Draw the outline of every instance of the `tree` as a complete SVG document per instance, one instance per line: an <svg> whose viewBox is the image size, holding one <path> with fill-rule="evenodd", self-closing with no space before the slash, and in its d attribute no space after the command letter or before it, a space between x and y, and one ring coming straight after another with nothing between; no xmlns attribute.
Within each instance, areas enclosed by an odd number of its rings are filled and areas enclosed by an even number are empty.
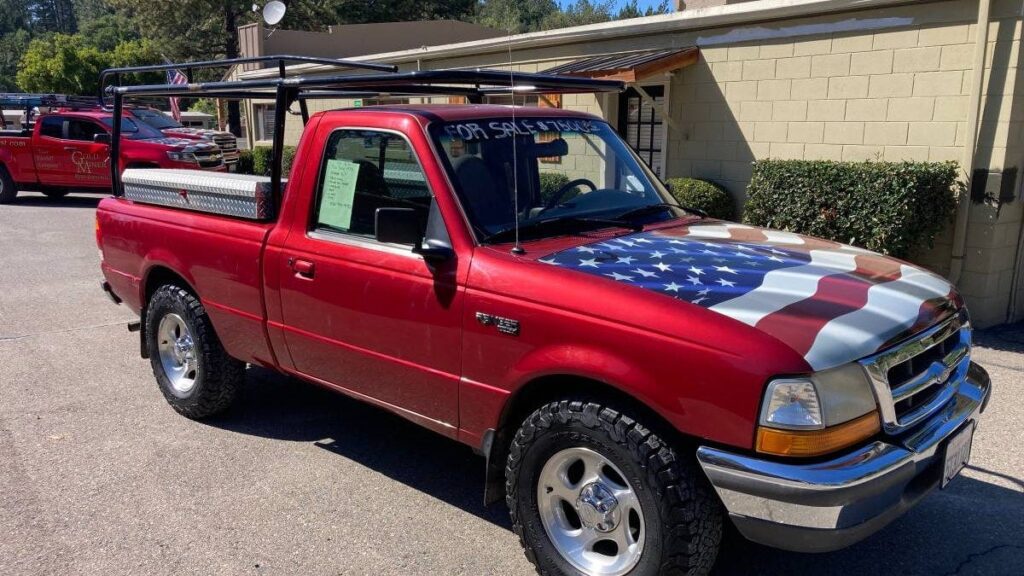
<svg viewBox="0 0 1024 576"><path fill-rule="evenodd" d="M55 34L32 40L18 65L17 83L20 88L28 92L61 93L85 95L97 93L99 73L107 66L108 61L100 51L93 47L87 46L78 35Z"/></svg>
<svg viewBox="0 0 1024 576"><path fill-rule="evenodd" d="M119 43L111 51L103 51L92 45L81 35L54 34L32 40L18 65L17 80L18 87L28 92L61 93L80 95L95 95L99 91L99 73L106 68L160 63L162 58L154 43L148 40L135 40ZM164 81L161 73L151 73L129 81L144 83L158 83Z"/></svg>
<svg viewBox="0 0 1024 576"><path fill-rule="evenodd" d="M18 63L21 59L30 42L30 34L24 29L6 33L0 37L0 92L8 92L17 90L16 78Z"/></svg>
<svg viewBox="0 0 1024 576"><path fill-rule="evenodd" d="M102 51L112 51L121 43L140 39L139 32L130 20L122 15L112 14L103 14L83 22L80 26L80 34L86 43Z"/></svg>
<svg viewBox="0 0 1024 576"><path fill-rule="evenodd" d="M646 9L640 10L638 0L629 0L618 12L614 19L617 20L641 17L668 13L670 10L668 0L663 0L656 6L648 6Z"/></svg>
<svg viewBox="0 0 1024 576"><path fill-rule="evenodd" d="M520 33L541 30L542 22L550 16L559 12L558 4L553 0L486 0L480 5L474 21L482 25L515 33Z"/></svg>
<svg viewBox="0 0 1024 576"><path fill-rule="evenodd" d="M32 29L37 32L52 32L64 34L74 34L77 30L77 20L73 0L41 0L39 1L26 3L32 16Z"/></svg>

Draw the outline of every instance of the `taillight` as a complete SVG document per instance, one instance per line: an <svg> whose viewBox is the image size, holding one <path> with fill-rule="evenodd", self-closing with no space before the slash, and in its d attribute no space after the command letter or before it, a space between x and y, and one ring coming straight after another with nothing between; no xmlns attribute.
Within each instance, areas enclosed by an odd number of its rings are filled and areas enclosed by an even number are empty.
<svg viewBox="0 0 1024 576"><path fill-rule="evenodd" d="M98 214L96 215L95 222L95 238L97 246L101 251L101 259L102 257L102 231Z"/></svg>

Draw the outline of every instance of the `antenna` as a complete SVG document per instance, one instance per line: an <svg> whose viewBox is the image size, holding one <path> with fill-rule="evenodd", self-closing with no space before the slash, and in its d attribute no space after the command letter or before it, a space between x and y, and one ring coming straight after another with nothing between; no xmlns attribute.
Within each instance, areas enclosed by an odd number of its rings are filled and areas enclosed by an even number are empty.
<svg viewBox="0 0 1024 576"><path fill-rule="evenodd" d="M513 183L514 231L515 238L514 245L511 251L513 255L522 255L526 253L520 243L519 229L518 188L518 170L517 147L518 133L516 121L515 83L512 56L512 32L510 27L507 44L508 50L509 78L510 82L509 90L511 101L511 112L513 128L512 141L513 163Z"/></svg>

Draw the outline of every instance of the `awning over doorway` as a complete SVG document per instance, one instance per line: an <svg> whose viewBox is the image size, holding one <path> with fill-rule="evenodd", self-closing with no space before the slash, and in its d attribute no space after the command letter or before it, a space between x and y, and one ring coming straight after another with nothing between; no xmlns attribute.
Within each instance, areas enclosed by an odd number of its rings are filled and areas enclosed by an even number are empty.
<svg viewBox="0 0 1024 576"><path fill-rule="evenodd" d="M629 83L636 83L651 77L691 65L698 60L699 52L698 47L686 47L643 51L627 52L581 58L543 71L543 73L586 77L596 79L619 80Z"/></svg>

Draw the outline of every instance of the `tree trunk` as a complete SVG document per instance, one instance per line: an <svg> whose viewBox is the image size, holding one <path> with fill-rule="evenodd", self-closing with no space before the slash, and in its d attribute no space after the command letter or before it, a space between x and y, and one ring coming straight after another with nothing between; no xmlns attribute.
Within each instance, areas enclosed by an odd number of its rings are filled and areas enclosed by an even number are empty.
<svg viewBox="0 0 1024 576"><path fill-rule="evenodd" d="M225 2L224 13L224 20L225 30L228 39L226 49L226 57L230 59L239 57L239 38L237 28L237 15L234 7L231 2ZM227 104L228 130L237 137L242 136L241 124L240 103L236 100L229 100Z"/></svg>

